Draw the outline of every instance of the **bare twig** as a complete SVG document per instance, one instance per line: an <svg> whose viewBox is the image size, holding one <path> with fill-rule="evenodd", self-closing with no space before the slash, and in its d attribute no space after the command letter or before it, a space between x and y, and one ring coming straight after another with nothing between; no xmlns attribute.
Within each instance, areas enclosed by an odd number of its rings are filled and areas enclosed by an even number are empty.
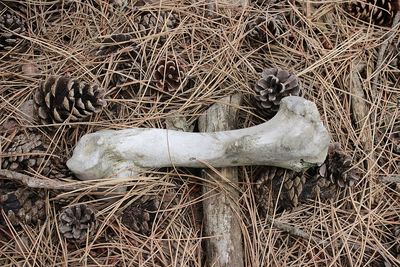
<svg viewBox="0 0 400 267"><path fill-rule="evenodd" d="M55 180L46 179L46 180L37 178L23 174L14 171L6 170L0 170L0 179L8 179L16 181L18 181L29 187L34 188L40 188L58 190L76 190L80 188L79 186Z"/></svg>

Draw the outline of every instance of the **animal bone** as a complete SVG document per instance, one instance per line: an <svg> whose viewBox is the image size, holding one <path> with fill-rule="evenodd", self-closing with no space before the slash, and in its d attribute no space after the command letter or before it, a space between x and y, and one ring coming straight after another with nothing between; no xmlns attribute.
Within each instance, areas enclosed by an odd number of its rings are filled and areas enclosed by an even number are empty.
<svg viewBox="0 0 400 267"><path fill-rule="evenodd" d="M316 164L322 164L325 160L330 139L329 135L322 123L316 105L312 102L299 97L290 96L283 99L278 113L269 121L256 126L242 129L209 133L191 133L162 129L153 129L137 128L122 130L107 130L85 135L79 141L67 165L81 180L99 179L109 177L124 178L134 176L143 168L180 167L205 167L206 163L214 167L222 167L252 165L265 165L281 167L299 171Z"/></svg>

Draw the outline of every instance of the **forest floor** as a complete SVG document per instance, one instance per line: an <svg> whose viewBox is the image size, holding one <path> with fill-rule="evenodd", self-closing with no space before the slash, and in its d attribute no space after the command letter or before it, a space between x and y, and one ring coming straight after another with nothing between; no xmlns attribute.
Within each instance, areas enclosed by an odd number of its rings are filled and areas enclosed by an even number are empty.
<svg viewBox="0 0 400 267"><path fill-rule="evenodd" d="M45 151L47 162L58 159L65 165L65 158L70 157L77 142L83 135L104 129L124 129L132 127L165 128L172 117L186 118L185 130L197 130L196 121L213 104L225 96L240 93L246 98L239 112L239 129L265 122L249 99L255 94L253 88L264 68L279 67L297 75L301 84L301 95L317 105L322 120L331 135L332 143L337 141L350 157L360 178L354 186L345 188L329 200L309 200L290 210L277 211L264 217L259 214L253 191L259 167L239 167L240 193L238 219L242 230L245 266L399 266L400 236L399 139L400 119L400 25L379 26L357 19L346 11L343 1L279 1L275 4L251 3L245 7L224 4L212 5L203 1L167 1L148 3L116 1L59 1L29 0L0 7L0 15L9 12L20 17L26 30L15 34L16 43L9 49L0 51L0 161L10 160L6 153L17 133L35 132L48 144ZM12 223L3 211L0 221L0 266L204 266L204 236L201 210L203 181L200 170L181 168L164 168L124 180L80 181L65 172L58 176L44 172L44 163L39 167L12 171L33 178L70 185L71 189L27 188L44 201L45 218L36 223ZM83 122L44 125L32 119L29 102L42 81L53 75L63 75L98 85L105 90L106 107ZM90 238L80 243L68 242L59 231L59 213L64 207L84 203L94 211L98 225ZM165 57L179 63L185 75L178 87L169 90L159 87L154 80L157 65ZM0 171L0 194L26 186L14 176ZM265 36L254 35L255 25L271 20L272 29L264 29ZM146 211L147 199L154 198L163 203L157 211ZM123 34L117 46L103 47L112 34ZM116 193L117 188L128 188L128 192ZM129 219L126 210L139 216ZM139 31L138 22L146 25ZM39 156L34 151L29 157Z"/></svg>

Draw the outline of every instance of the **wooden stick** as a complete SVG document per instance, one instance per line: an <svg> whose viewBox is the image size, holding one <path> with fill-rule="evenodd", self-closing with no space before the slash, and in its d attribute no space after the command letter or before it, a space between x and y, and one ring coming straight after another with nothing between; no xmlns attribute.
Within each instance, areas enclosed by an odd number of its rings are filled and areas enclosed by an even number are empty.
<svg viewBox="0 0 400 267"><path fill-rule="evenodd" d="M243 267L243 250L241 230L238 217L240 213L238 205L239 193L235 188L238 181L238 171L236 167L222 168L215 171L210 169L206 169L203 176L209 183L203 185L203 193L205 197L203 203L204 223L205 233L208 238L206 240L206 266L221 267ZM205 115L199 119L199 129L203 132L213 132L234 129L236 124L236 115L242 99L241 95L236 95L223 98L220 103L215 104L209 108Z"/></svg>
<svg viewBox="0 0 400 267"><path fill-rule="evenodd" d="M21 182L23 184L28 187L33 188L51 189L56 190L76 190L82 188L82 186L76 185L71 184L56 180L48 179L40 179L20 173L14 171L6 170L0 170L0 179L4 178L7 179Z"/></svg>

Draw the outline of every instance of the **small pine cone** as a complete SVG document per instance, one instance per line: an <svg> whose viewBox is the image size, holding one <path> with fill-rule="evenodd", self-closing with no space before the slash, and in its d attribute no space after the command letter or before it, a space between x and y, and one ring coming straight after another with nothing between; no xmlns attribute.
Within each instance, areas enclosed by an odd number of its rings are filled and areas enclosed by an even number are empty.
<svg viewBox="0 0 400 267"><path fill-rule="evenodd" d="M377 25L391 25L396 11L400 10L400 0L355 0L347 3L345 7L351 15L367 22L371 21Z"/></svg>
<svg viewBox="0 0 400 267"><path fill-rule="evenodd" d="M298 96L300 93L300 86L298 78L295 74L289 72L278 68L271 68L267 69L264 69L261 75L262 76L260 80L258 80L254 88L256 94L255 98L255 102L258 108L257 112L262 116L266 118L270 118L274 116L277 112L279 110L279 106L282 99L287 96Z"/></svg>
<svg viewBox="0 0 400 267"><path fill-rule="evenodd" d="M280 16L268 16L270 17L259 16L254 19L247 24L248 35L252 41L255 40L263 43L268 41L270 37L271 38L276 38L284 32L283 23L283 18Z"/></svg>
<svg viewBox="0 0 400 267"><path fill-rule="evenodd" d="M95 215L93 210L92 210L84 204L79 204L79 205L67 208L62 211L59 217L59 229L61 233L68 241L76 241L78 242L86 240L87 236L91 237L93 235L97 225Z"/></svg>
<svg viewBox="0 0 400 267"><path fill-rule="evenodd" d="M125 83L129 83L129 88L137 88L139 83L134 82L140 80L140 70L141 70L143 61L142 54L139 54L139 47L132 42L133 38L130 34L114 34L104 39L101 43L102 45L96 53L96 55L103 56L107 55L110 57L102 63L97 70L97 75L101 77L108 84L112 86L125 87Z"/></svg>
<svg viewBox="0 0 400 267"><path fill-rule="evenodd" d="M392 149L394 153L399 154L400 154L400 125L395 125L390 135L390 138L393 144L393 149Z"/></svg>
<svg viewBox="0 0 400 267"><path fill-rule="evenodd" d="M186 86L188 79L184 79L186 78L184 62L181 60L177 60L173 58L167 59L162 59L158 61L157 66L154 73L154 78L156 85L160 90L165 92L172 93L177 90L181 86L182 89Z"/></svg>
<svg viewBox="0 0 400 267"><path fill-rule="evenodd" d="M342 188L349 186L353 186L355 182L359 181L359 177L354 170L351 170L352 166L352 162L351 157L346 154L340 147L339 143L334 143L329 146L328 154L326 159L319 169L320 175L328 179L333 183Z"/></svg>
<svg viewBox="0 0 400 267"><path fill-rule="evenodd" d="M0 50L9 50L13 48L17 43L20 38L17 34L22 34L26 31L25 24L21 18L21 17L15 14L8 11L3 12L5 13L0 13Z"/></svg>
<svg viewBox="0 0 400 267"><path fill-rule="evenodd" d="M280 209L290 209L297 206L299 202L299 196L303 190L303 186L305 182L305 177L300 173L285 169L276 167L267 167L258 177L254 191L255 198L258 205L259 210L262 214L266 214L270 210L276 206Z"/></svg>
<svg viewBox="0 0 400 267"><path fill-rule="evenodd" d="M395 241L394 249L395 255L398 260L400 256L400 226L398 225L394 227L393 231L394 243Z"/></svg>
<svg viewBox="0 0 400 267"><path fill-rule="evenodd" d="M39 88L35 91L34 99L37 116L42 124L62 123L68 120L71 122L79 121L91 115L100 111L105 106L104 95L104 90L94 83L90 85L84 82L64 76L51 76L41 84Z"/></svg>
<svg viewBox="0 0 400 267"><path fill-rule="evenodd" d="M28 188L18 188L18 189L7 193L0 189L0 212L3 210L12 225L17 225L22 223L29 224L35 224L45 219L46 215L45 203L44 196L35 192ZM5 223L4 219L0 213L0 223Z"/></svg>
<svg viewBox="0 0 400 267"><path fill-rule="evenodd" d="M267 6L276 4L280 4L280 5L284 4L289 1L291 0L254 0L256 1L251 1L260 6Z"/></svg>
<svg viewBox="0 0 400 267"><path fill-rule="evenodd" d="M122 217L122 223L126 225L127 227L135 232L145 235L150 234L155 217L157 212L161 206L161 202L158 196L143 196L142 198L132 204L124 210Z"/></svg>
<svg viewBox="0 0 400 267"><path fill-rule="evenodd" d="M51 157L50 160L49 164L50 165L45 168L49 171L46 174L49 178L54 179L62 179L73 178L74 174L69 169L66 164L66 163L68 159L65 155L60 157Z"/></svg>
<svg viewBox="0 0 400 267"><path fill-rule="evenodd" d="M167 31L176 28L180 21L179 15L173 12L161 11L155 13L151 12L147 12L139 16L136 20L135 26L138 31L143 35L147 36L150 34L156 34L162 32L164 28Z"/></svg>
<svg viewBox="0 0 400 267"><path fill-rule="evenodd" d="M42 136L33 132L25 132L21 131L12 140L11 146L5 149L5 157L4 157L1 165L3 169L6 169L14 171L21 171L33 169L37 172L37 168L42 165L45 159L45 155L47 150L47 146L42 142Z"/></svg>
<svg viewBox="0 0 400 267"><path fill-rule="evenodd" d="M333 183L329 180L322 176L319 172L319 168L315 168L311 170L308 170L305 175L306 181L303 187L303 190L299 197L300 202L305 202L308 200L320 199L321 200L327 200L333 198L336 194L338 188L335 183ZM309 176L309 172L314 172Z"/></svg>
<svg viewBox="0 0 400 267"><path fill-rule="evenodd" d="M111 85L112 86L124 87L125 89L125 84L128 83L132 86L132 82L137 88L139 83L135 83L135 79L136 81L140 80L140 63L141 59L140 59L138 54L134 51L128 51L122 52L114 55L112 61L111 59L111 64L105 63L108 65L102 68L108 71L105 74L105 78L108 78Z"/></svg>
<svg viewBox="0 0 400 267"><path fill-rule="evenodd" d="M101 45L98 50L97 49L96 55L101 56L109 54L114 52L131 44L130 40L131 41L133 37L129 34L112 34L101 41Z"/></svg>

